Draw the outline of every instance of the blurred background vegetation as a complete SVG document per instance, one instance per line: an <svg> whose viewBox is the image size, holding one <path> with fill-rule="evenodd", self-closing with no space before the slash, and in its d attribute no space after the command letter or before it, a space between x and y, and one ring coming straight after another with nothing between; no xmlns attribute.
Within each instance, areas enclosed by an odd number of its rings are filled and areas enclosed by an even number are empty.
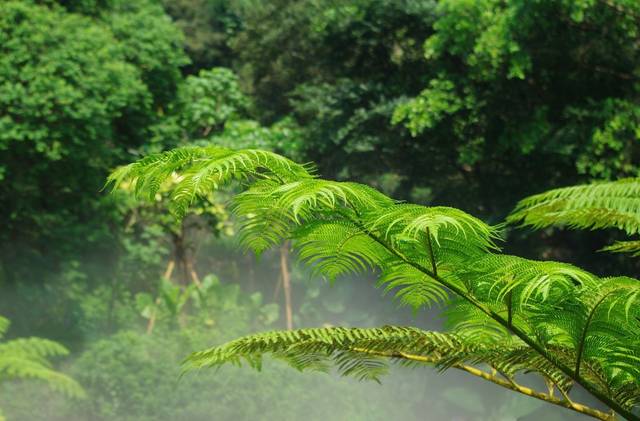
<svg viewBox="0 0 640 421"><path fill-rule="evenodd" d="M0 370L0 406L8 419L22 420L397 419L541 419L569 419L573 416L454 375L399 368L381 385L296 373L275 363L263 374L232 368L189 375L178 381L181 360L190 352L249 332L291 326L408 324L433 328L441 325L437 309L412 312L384 299L372 279L341 280L333 285L312 278L283 250L273 250L258 260L237 250L224 194L216 194L196 204L187 218L177 223L166 210L166 197L159 193L154 203L141 203L125 188L111 195L101 190L108 172L147 153L187 144L215 143L233 147L268 148L299 161L315 161L324 177L365 182L400 200L459 207L492 223L500 222L521 197L551 188L588 181L639 175L640 150L640 3L634 0L94 0L0 1L0 314L12 322L2 342L21 337L42 337L63 344L69 351L55 366L78 382L87 396L71 396ZM507 250L526 257L566 260L601 274L638 274L636 261L592 253L615 238L615 232L583 233L551 230L509 232Z"/></svg>

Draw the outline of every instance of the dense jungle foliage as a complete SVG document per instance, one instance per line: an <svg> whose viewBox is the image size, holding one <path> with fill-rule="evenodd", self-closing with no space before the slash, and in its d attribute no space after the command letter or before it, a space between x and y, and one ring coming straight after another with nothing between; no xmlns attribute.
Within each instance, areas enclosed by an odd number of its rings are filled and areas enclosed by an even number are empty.
<svg viewBox="0 0 640 421"><path fill-rule="evenodd" d="M253 333L287 328L414 326L416 334L455 327L440 307L411 302L411 294L394 301L375 288L379 273L351 273L333 283L320 280L322 274L297 263L288 243L264 252L258 260L253 252L244 253L236 245L247 238L233 210L241 185L218 191L213 184L175 201L185 175L168 171L157 186L141 186L124 178L112 195L104 181L119 166L176 147L254 149L285 155L291 162L314 162L325 180L361 182L384 195L434 209L433 205L459 209L453 218L472 214L479 228L511 222L502 229L504 254L562 262L588 275L568 275L584 294L599 293L590 281L608 277L637 276L638 195L634 178L640 176L640 4L636 0L9 0L0 2L0 407L6 419L580 419L586 416L450 371L439 375L433 368L394 367L381 385L331 375L300 374L266 358L264 372L224 367L180 376L183 359L195 352ZM630 177L627 185L613 188L612 198L579 190L533 197L515 205L525 197L563 186ZM571 390L572 399L604 414L613 406L593 398L590 379ZM571 344L579 359L595 358L604 342L593 340L592 348ZM461 360L431 363L469 367L488 361L484 356L467 354ZM636 311L635 296L606 306L624 314ZM545 384L531 375L517 379L535 389ZM567 226L604 229L592 232L563 229ZM637 355L618 368L637 367ZM628 254L594 253L605 247ZM256 347L244 350L260 354L274 349ZM620 404L628 419L638 411ZM581 318L580 309L561 308ZM556 384L556 396L569 391Z"/></svg>

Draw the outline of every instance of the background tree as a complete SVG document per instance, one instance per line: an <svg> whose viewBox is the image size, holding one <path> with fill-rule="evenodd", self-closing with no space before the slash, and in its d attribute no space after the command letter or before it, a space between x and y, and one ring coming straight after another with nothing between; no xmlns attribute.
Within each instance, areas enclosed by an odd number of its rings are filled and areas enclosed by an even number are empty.
<svg viewBox="0 0 640 421"><path fill-rule="evenodd" d="M68 317L74 310L73 298L57 295L52 302L46 289L62 288L73 276L91 273L92 280L98 280L106 255L117 260L117 238L121 235L112 228L120 222L111 199L97 196L109 168L126 158L129 150L138 148L148 136L149 125L155 121L157 108L162 107L171 96L180 75L179 67L187 61L180 49L181 35L171 24L158 6L150 2L127 3L111 2L103 9L91 10L98 18L69 13L59 6L44 6L29 2L4 2L0 7L1 68L0 103L0 170L2 181L0 188L0 224L2 224L0 262L2 281L5 287L2 303L5 314L13 318L28 299L45 317L34 316L29 327L29 333L47 330L46 323ZM16 330L24 329L22 318L16 317ZM35 319L42 319L45 325L31 324Z"/></svg>
<svg viewBox="0 0 640 421"><path fill-rule="evenodd" d="M397 108L393 121L404 123L415 137L415 142L424 145L438 145L437 156L450 156L453 163L441 188L448 191L458 184L464 193L454 204L473 203L478 212L488 215L503 215L522 193L533 193L560 184L570 184L591 178L612 178L637 174L638 76L638 6L637 2L579 1L529 2L517 1L489 1L443 1L438 4L439 17L433 26L435 33L423 43L429 76L422 93Z"/></svg>

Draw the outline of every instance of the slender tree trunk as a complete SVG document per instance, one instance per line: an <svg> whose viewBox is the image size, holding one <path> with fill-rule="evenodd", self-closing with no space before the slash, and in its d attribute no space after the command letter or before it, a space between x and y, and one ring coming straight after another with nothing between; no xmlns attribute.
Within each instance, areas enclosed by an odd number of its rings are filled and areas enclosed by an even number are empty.
<svg viewBox="0 0 640 421"><path fill-rule="evenodd" d="M155 301L155 306L153 310L152 314L148 322L146 332L149 336L151 334L155 326L155 325L157 314L158 307L160 303L160 299L158 296Z"/></svg>
<svg viewBox="0 0 640 421"><path fill-rule="evenodd" d="M160 298L158 297L155 301L155 306L156 306L153 310L151 317L149 319L146 330L146 333L150 335L154 328L157 316L157 307L160 303ZM164 273L163 278L170 281L175 267L175 260L171 259L168 263Z"/></svg>
<svg viewBox="0 0 640 421"><path fill-rule="evenodd" d="M292 312L291 291L290 276L288 260L289 251L289 243L287 242L281 246L280 251L280 261L281 275L283 288L285 299L285 309L287 329L293 329Z"/></svg>
<svg viewBox="0 0 640 421"><path fill-rule="evenodd" d="M182 223L179 233L171 233L174 249L174 253L173 253L178 273L178 283L184 285L188 285L191 278L189 271L187 260L186 239L184 223Z"/></svg>
<svg viewBox="0 0 640 421"><path fill-rule="evenodd" d="M187 266L190 277L193 283L200 289L202 285L199 277L195 269L194 264L192 259L187 258L186 257L185 262Z"/></svg>
<svg viewBox="0 0 640 421"><path fill-rule="evenodd" d="M163 276L164 279L171 280L171 278L175 265L175 261L172 259L171 259L168 264Z"/></svg>

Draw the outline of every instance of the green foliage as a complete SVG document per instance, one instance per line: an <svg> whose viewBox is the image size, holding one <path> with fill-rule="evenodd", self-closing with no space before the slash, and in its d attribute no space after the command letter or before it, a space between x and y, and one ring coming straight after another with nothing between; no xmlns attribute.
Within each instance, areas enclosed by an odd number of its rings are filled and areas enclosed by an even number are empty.
<svg viewBox="0 0 640 421"><path fill-rule="evenodd" d="M553 1L489 0L475 1L451 0L438 2L433 32L424 42L423 51L427 66L422 92L399 104L393 115L393 123L402 123L414 136L417 149L431 155L430 163L446 157L449 167L443 167L435 177L444 181L432 185L441 186L443 200L462 206L474 206L485 214L502 216L523 191L540 191L554 186L591 179L612 179L638 175L638 90L637 77L639 58L637 50L632 48L640 28L640 9L636 1ZM467 192L456 197L456 190ZM476 186L482 193L475 197Z"/></svg>
<svg viewBox="0 0 640 421"><path fill-rule="evenodd" d="M140 315L147 320L154 319L154 323L174 328L187 326L192 321L206 326L225 325L236 319L245 323L252 320L262 326L268 326L276 322L279 316L279 306L274 303L265 304L259 291L247 296L241 293L239 284L222 284L215 275L207 275L199 285L193 284L183 287L172 283L164 278L159 284L156 300L151 294L143 292L135 295L135 305ZM217 317L223 321L216 321Z"/></svg>
<svg viewBox="0 0 640 421"><path fill-rule="evenodd" d="M222 66L229 67L233 59L233 55L230 45L231 36L237 30L241 23L234 6L235 1L221 0L166 0L162 2L167 12L173 19L176 25L184 34L185 39L184 46L192 62L188 68L189 70L210 68L216 66Z"/></svg>
<svg viewBox="0 0 640 421"><path fill-rule="evenodd" d="M354 178L383 189L387 193L425 203L437 202L463 208L494 220L502 219L515 200L530 192L590 178L615 178L637 174L637 51L631 48L637 36L639 10L634 2L587 1L583 2L459 1L430 2L363 0L354 2L312 1L295 2L275 1L248 4L228 2L239 22L229 41L236 58L232 65L256 103L259 120L269 122L291 115L301 128L303 160L312 159L325 176L338 179ZM389 187L380 176L398 180ZM571 251L582 259L581 250Z"/></svg>
<svg viewBox="0 0 640 421"><path fill-rule="evenodd" d="M68 376L54 369L50 361L51 358L68 355L68 350L56 342L45 339L32 337L33 338L3 339L10 321L0 316L0 380L5 381L19 379L35 379L43 382L53 389L74 398L85 398L85 392L77 382ZM4 419L1 413L0 419Z"/></svg>
<svg viewBox="0 0 640 421"><path fill-rule="evenodd" d="M622 230L628 235L637 235L640 231L640 186L638 179L631 178L608 182L602 182L556 189L528 197L520 201L506 221L538 229L550 226L564 226L575 229L591 229L614 228ZM640 246L637 241L618 241L602 250L619 253L631 253L634 257L640 252Z"/></svg>
<svg viewBox="0 0 640 421"><path fill-rule="evenodd" d="M203 280L204 294L193 293L185 311L186 323L179 329L161 318L151 336L133 328L134 323L114 334L89 343L67 367L67 371L80 381L85 388L88 398L78 402L64 401L39 389L24 389L18 383L3 391L2 402L8 416L14 419L34 417L54 420L79 419L165 420L184 419L206 420L212 417L227 419L248 419L271 418L294 420L304 416L313 420L326 419L326 406L331 405L341 419L383 420L398 414L408 419L414 417L414 407L396 408L389 405L370 407L371 398L381 400L389 394L403 396L411 390L405 376L386 386L351 384L330 377L316 378L297 376L283 364L266 362L271 376L259 376L251 370L224 370L215 376L204 373L180 377L180 364L186 354L192 350L206 347L212 342L224 341L252 330L263 330L273 323L273 304L264 305L258 295L243 294L235 283L219 283L214 276Z"/></svg>
<svg viewBox="0 0 640 421"><path fill-rule="evenodd" d="M637 107L630 101L635 91L605 91L614 80L630 83L635 64L632 60L619 60L603 51L603 41L590 37L587 31L595 25L607 23L615 28L614 35L606 41L624 49L637 32L636 5L624 6L621 11L606 2L582 2L577 13L575 2L529 3L515 0L506 2L489 0L478 2L445 1L438 6L440 17L434 24L435 34L428 38L424 46L425 58L435 66L435 74L429 83L429 88L414 100L397 108L395 121L405 120L414 135L435 127L449 126L455 138L462 140L465 136L485 143L493 142L502 150L517 149L526 156L549 147L559 152L562 145L554 137L564 137L564 142L570 141L573 148L574 125L590 118L597 122L584 151L579 151L578 170L597 176L634 170L624 155L635 136L632 123ZM590 80L595 84L588 94L589 101L585 104L579 104L580 91L573 91L564 101L553 97L554 76L546 73L548 61L560 53L569 60L565 65L573 80L562 80L568 85ZM550 95L539 102L529 97L528 115L523 115L517 106L510 111L499 91L504 89L513 89L524 95L540 92ZM546 53L535 48L549 36L564 47ZM563 122L555 121L549 114L552 106L567 117ZM506 126L491 138L487 136L499 120ZM579 54L583 45L594 41L594 50ZM455 59L460 61L459 73L447 68ZM610 162L595 163L605 155L612 157ZM472 165L482 158L482 152L467 163ZM501 100L502 104L493 112L488 110ZM524 138L518 141L512 141L515 133ZM511 99L518 101L519 95L511 95ZM468 156L461 150L460 159ZM549 72L562 72L559 67Z"/></svg>
<svg viewBox="0 0 640 421"><path fill-rule="evenodd" d="M178 86L182 79L180 68L189 62L181 48L183 41L183 35L175 26L158 3L151 0L139 0L134 2L119 0L112 0L109 8L100 15L101 20L105 23L118 41L127 60L140 69L141 77L154 99L154 105L162 107L172 101Z"/></svg>
<svg viewBox="0 0 640 421"><path fill-rule="evenodd" d="M208 70L201 70L198 74L186 77L180 86L175 100L168 111L168 115L154 128L154 138L152 142L159 143L159 146L168 145L177 145L218 134L223 130L227 121L236 119L245 112L249 104L247 97L240 90L236 75L228 69L222 68L215 68Z"/></svg>
<svg viewBox="0 0 640 421"><path fill-rule="evenodd" d="M300 370L327 371L333 364L343 376L353 376L361 380L370 379L376 380L388 371L386 362L389 358L403 361L405 355L420 356L425 363L444 369L469 362L488 364L512 378L519 371L539 371L552 378L561 387L568 387L567 379L523 344L511 341L488 346L457 335L423 331L415 328L387 326L380 328L323 328L261 333L234 340L220 347L192 354L185 363L188 369L216 366L227 363L239 364L243 361L260 370L263 354L269 353ZM405 359L405 363L420 364L419 360Z"/></svg>
<svg viewBox="0 0 640 421"><path fill-rule="evenodd" d="M629 235L637 234L640 230L640 184L637 179L625 179L612 182L605 182L555 189L526 198L520 201L508 219L509 222L516 223L520 222L524 225L539 228L554 225L565 225L571 228L596 229L613 227L623 230Z"/></svg>
<svg viewBox="0 0 640 421"><path fill-rule="evenodd" d="M187 419L206 420L213 418L228 419L258 419L262 418L292 420L303 418L321 420L326 418L326 409L329 405L339 419L360 420L384 420L399 414L408 419L413 418L412 408L394 408L384 405L371 407L371 399L381 400L390 393L401 397L400 390L407 394L411 389L403 385L402 379L397 379L396 391L390 387L384 389L376 385L364 386L342 382L328 376L324 378L297 376L283 364L266 363L270 376L261 376L251 370L230 370L223 368L215 377L204 372L199 375L184 376L177 380L180 373L180 363L189 350L203 347L212 341L220 341L247 328L237 319L216 328L184 330L180 332L158 332L150 336L130 331L124 331L95 343L82 354L72 369L94 399L85 401L54 414L59 420L75 416L80 419L163 420Z"/></svg>
<svg viewBox="0 0 640 421"><path fill-rule="evenodd" d="M23 334L40 334L58 329L67 339L79 335L77 318L82 292L90 292L93 286L116 278L122 243L123 214L119 213L117 198L98 195L106 174L145 142L159 110L174 93L186 57L179 48L181 36L158 5L151 1L126 2L112 1L61 2L66 9L50 1L5 1L0 4L0 157L0 223L3 227L0 237L0 282L3 286L1 303L4 313L14 320L14 329ZM26 307L37 309L27 315L21 310Z"/></svg>
<svg viewBox="0 0 640 421"><path fill-rule="evenodd" d="M284 240L291 239L301 258L317 272L331 279L341 275L380 270L383 274L380 283L389 282L390 287L401 287L398 294L403 302L418 306L444 299L450 292L478 310L468 316L493 319L505 332L497 347L503 353L487 360L471 352L468 357L474 363L484 363L512 377L519 370L539 371L552 384L566 392L575 381L612 408L630 418L637 401L638 374L632 364L638 353L635 303L640 294L637 281L624 278L603 279L568 264L530 261L519 257L497 254L495 229L458 209L400 204L369 187L354 183L323 180L309 173L306 168L275 154L254 150L232 150L210 146L184 148L149 156L114 172L109 180L115 187L124 182L135 183L137 195L153 198L158 187L172 177L184 177L185 182L174 186L173 200L181 208L189 205L182 197L192 198L236 181L245 189L232 200L232 211L240 220L240 242L258 253ZM352 373L361 378L377 378L383 371L379 358L371 359L371 352L392 356L405 350L396 342L395 335L410 341L413 331L391 328L390 339L385 331L335 330L284 332L254 336L197 354L191 360L197 365L214 365L244 357L257 366L259 356L268 351L283 357L298 367L326 368L327 360L333 361L344 374ZM474 346L482 346L482 324L466 321L465 329ZM408 349L425 358L434 350ZM380 350L366 340L381 340ZM508 355L510 342L517 346L517 350ZM494 345L497 337L490 333L487 340ZM464 358L453 362L459 365L470 360ZM419 342L425 346L429 341L420 336ZM448 356L438 348L436 355ZM418 272L423 282L414 280ZM404 272L399 267L413 269Z"/></svg>
<svg viewBox="0 0 640 421"><path fill-rule="evenodd" d="M357 283L342 284L321 300L328 315L313 306L317 290L298 282L310 272L333 280L372 272L379 286L416 311L434 305L447 305L449 327L466 341L486 345L511 343L513 334L527 337L565 377L579 377L628 407L636 390L625 385L637 378L633 280L601 278L573 266L498 254L497 230L452 207L426 207L394 201L362 185L318 179L310 168L247 150L259 148L281 153L301 162L314 160L323 174L338 180L356 179L387 194L419 203L455 206L496 222L525 194L588 180L638 176L638 2L633 0L526 1L302 0L134 0L27 0L0 3L0 277L0 306L18 335L47 335L73 348L100 352L94 338L152 320L140 316L158 315L158 337L122 341L138 351L140 364L155 346L167 348L166 365L175 364L186 351L211 345L203 340L178 349L166 329L199 327L217 343L230 339L211 330L229 326L219 314L262 321L235 334L261 328L278 313L257 295L235 301L235 289L228 284L198 288L157 282L178 250L187 251L199 273L223 273L249 290L271 295L269 282L256 287L255 278L276 278L270 247L287 239L309 266L309 272L294 272L294 318L298 326L331 322L372 326L389 315L369 307L357 315L351 314L352 301L368 301ZM587 189L526 206L513 217L530 226L615 227L637 235L637 215L630 179L591 196ZM572 261L598 272L625 273L631 263L587 255L602 238L545 230L536 246L524 243L534 237L523 232L510 232L509 252ZM147 399L133 376L136 364L118 361L113 372L128 376L124 386L102 388L91 410L107 417L158 418L162 401L185 407L196 386L174 401L165 391ZM160 158L153 176L138 176L133 167L117 196L97 196L107 172L122 162L175 146L201 147ZM241 261L227 249L214 255L196 247L206 234L232 234L231 210L238 225L238 239L245 248L264 254L262 262ZM32 394L14 382L3 384L3 407L15 418L7 403ZM640 254L638 242L633 238L605 247L610 251ZM116 337L99 345L109 349L105 361L127 353ZM126 414L127 393L140 398L146 408ZM211 190L229 184L235 194L228 210L223 203L228 197ZM208 418L206 407L166 417ZM137 187L154 200L142 205L129 193ZM86 358L85 370L95 370L101 360ZM175 374L150 368L150 379ZM226 389L217 379L198 387ZM247 409L248 418L265 414L263 409ZM177 223L165 208L185 218ZM551 307L556 318L543 317Z"/></svg>

